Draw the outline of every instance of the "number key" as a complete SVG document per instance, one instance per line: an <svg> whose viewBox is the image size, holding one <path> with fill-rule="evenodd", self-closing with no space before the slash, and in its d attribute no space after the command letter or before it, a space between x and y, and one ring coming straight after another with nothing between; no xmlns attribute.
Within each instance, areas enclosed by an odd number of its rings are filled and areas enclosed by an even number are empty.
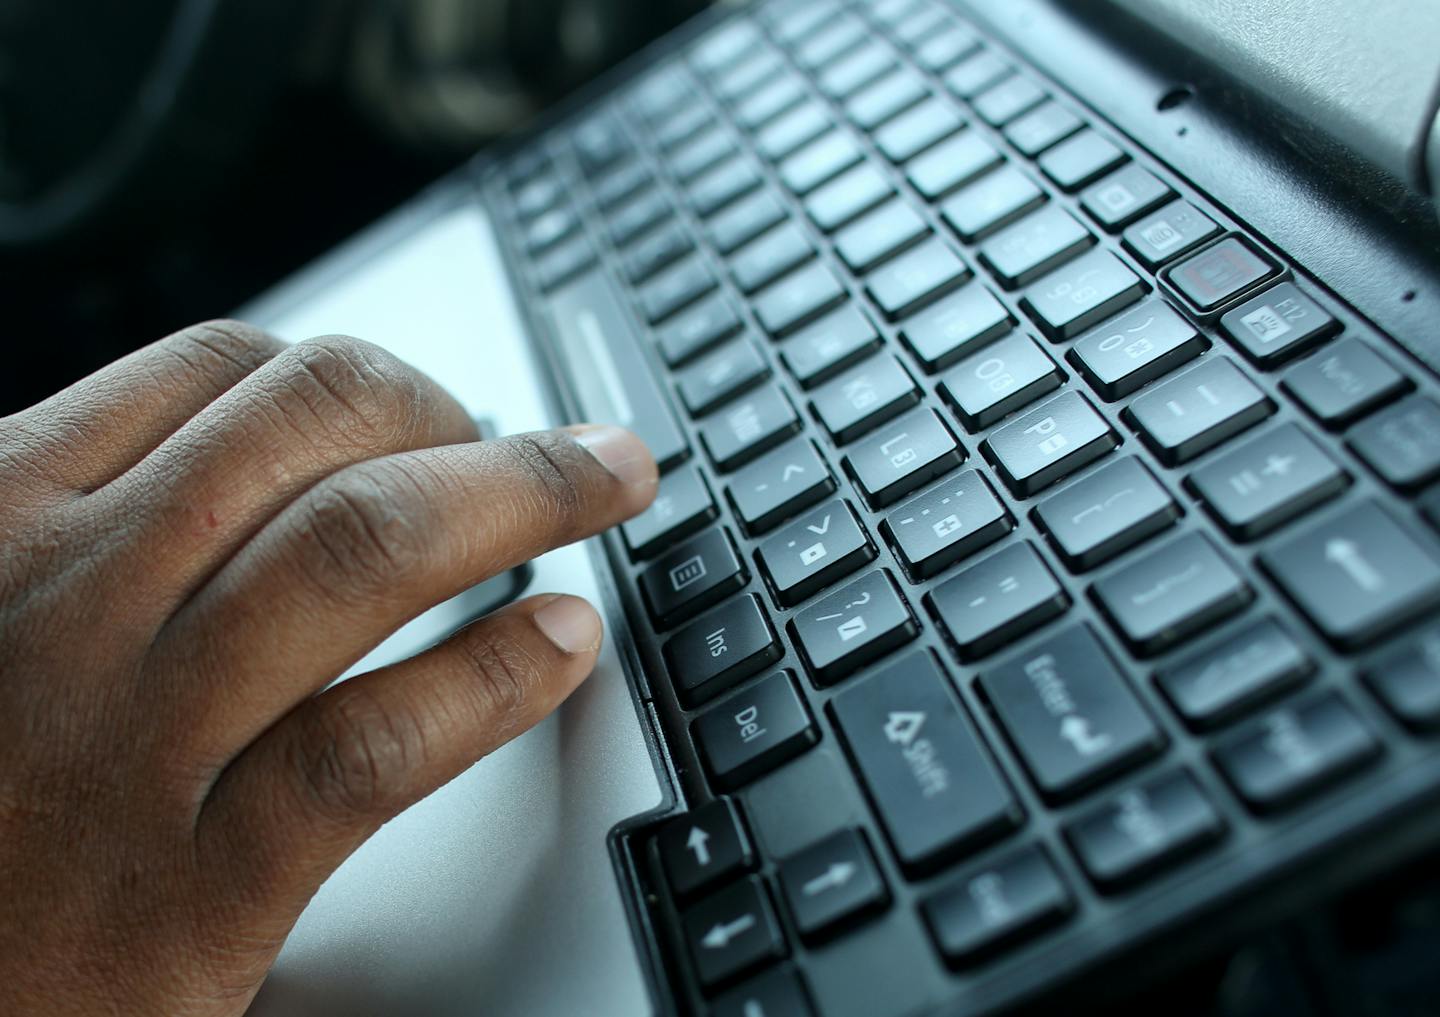
<svg viewBox="0 0 1440 1017"><path fill-rule="evenodd" d="M1149 287L1114 255L1103 249L1093 250L1038 281L1026 291L1021 304L1050 339L1057 341L1077 334L1139 300Z"/></svg>

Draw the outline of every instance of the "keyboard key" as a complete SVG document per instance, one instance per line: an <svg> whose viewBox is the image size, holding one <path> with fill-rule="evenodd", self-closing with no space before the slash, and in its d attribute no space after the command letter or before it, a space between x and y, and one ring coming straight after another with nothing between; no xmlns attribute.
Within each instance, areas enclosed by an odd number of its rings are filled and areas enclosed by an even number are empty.
<svg viewBox="0 0 1440 1017"><path fill-rule="evenodd" d="M710 238L716 249L723 255L729 255L767 230L784 220L785 212L773 195L761 190L739 201L713 218L709 225Z"/></svg>
<svg viewBox="0 0 1440 1017"><path fill-rule="evenodd" d="M742 50L736 53L735 57L713 83L714 90L723 101L732 102L742 98L781 73L785 68L785 62L778 52L765 47L759 39L758 31L752 41Z"/></svg>
<svg viewBox="0 0 1440 1017"><path fill-rule="evenodd" d="M741 319L725 296L717 293L700 301L691 308L657 331L657 345L668 366L677 367L739 331L741 327Z"/></svg>
<svg viewBox="0 0 1440 1017"><path fill-rule="evenodd" d="M1432 544L1423 544L1374 502L1366 499L1328 517L1260 555L1261 564L1322 634L1343 649L1358 649L1371 643L1440 605L1440 561Z"/></svg>
<svg viewBox="0 0 1440 1017"><path fill-rule="evenodd" d="M925 578L997 541L1013 528L1014 520L981 476L972 469L953 477L891 512L883 524L909 572L917 578Z"/></svg>
<svg viewBox="0 0 1440 1017"><path fill-rule="evenodd" d="M1366 671L1365 678L1370 687L1395 717L1411 729L1420 732L1440 731L1440 629L1432 627L1421 634L1417 640L1386 655Z"/></svg>
<svg viewBox="0 0 1440 1017"><path fill-rule="evenodd" d="M862 360L880 347L881 340L873 325L854 306L844 306L805 329L781 346L781 359L801 386L808 389L825 381Z"/></svg>
<svg viewBox="0 0 1440 1017"><path fill-rule="evenodd" d="M1176 200L1125 229L1122 235L1124 246L1151 271L1193 249L1220 232L1220 226L1185 200Z"/></svg>
<svg viewBox="0 0 1440 1017"><path fill-rule="evenodd" d="M1342 492L1349 484L1349 476L1296 425L1283 423L1233 449L1194 472L1187 481L1206 506L1237 540L1250 540L1266 534Z"/></svg>
<svg viewBox="0 0 1440 1017"><path fill-rule="evenodd" d="M953 886L929 898L921 906L922 915L939 952L952 967L969 965L1062 922L1074 909L1070 895L1041 848L1032 846L971 870Z"/></svg>
<svg viewBox="0 0 1440 1017"><path fill-rule="evenodd" d="M672 890L677 897L684 897L755 868L756 857L734 804L721 797L667 823L657 838L660 858Z"/></svg>
<svg viewBox="0 0 1440 1017"><path fill-rule="evenodd" d="M763 43L758 29L751 23L737 20L728 23L718 30L711 33L693 50L692 59L698 68L713 74L731 67Z"/></svg>
<svg viewBox="0 0 1440 1017"><path fill-rule="evenodd" d="M1190 532L1175 538L1096 582L1091 590L1099 606L1137 654L1147 656L1163 652L1242 609L1253 600L1254 592L1207 538L1198 532Z"/></svg>
<svg viewBox="0 0 1440 1017"><path fill-rule="evenodd" d="M1101 397L1108 401L1119 400L1204 353L1211 345L1191 324L1159 299L1150 299L1078 339L1066 355Z"/></svg>
<svg viewBox="0 0 1440 1017"><path fill-rule="evenodd" d="M665 153L671 153L717 123L717 120L704 103L697 102L683 105L655 130L654 139L658 147Z"/></svg>
<svg viewBox="0 0 1440 1017"><path fill-rule="evenodd" d="M901 198L889 201L879 208L865 215L836 235L836 252L851 270L857 274L863 274L914 244L930 232L928 224Z"/></svg>
<svg viewBox="0 0 1440 1017"><path fill-rule="evenodd" d="M1068 109L1053 101L1047 101L1009 123L1004 130L1005 137L1027 157L1034 158L1043 151L1078 131L1085 124L1080 118Z"/></svg>
<svg viewBox="0 0 1440 1017"><path fill-rule="evenodd" d="M836 485L827 468L810 443L802 438L794 438L744 467L734 476L730 488L730 496L740 518L750 533L764 532L783 520L822 500L835 490Z"/></svg>
<svg viewBox="0 0 1440 1017"><path fill-rule="evenodd" d="M578 237L553 249L535 263L536 277L541 290L548 292L565 284L593 265L596 259L594 249L585 237Z"/></svg>
<svg viewBox="0 0 1440 1017"><path fill-rule="evenodd" d="M963 59L978 52L982 43L968 27L956 24L948 24L941 32L925 37L915 50L916 64L933 73L942 73Z"/></svg>
<svg viewBox="0 0 1440 1017"><path fill-rule="evenodd" d="M970 99L1014 72L1014 68L993 51L985 50L953 67L943 78L947 86L963 99Z"/></svg>
<svg viewBox="0 0 1440 1017"><path fill-rule="evenodd" d="M815 391L812 404L815 414L831 434L838 445L844 445L919 402L921 393L897 359L889 355L878 355L838 376Z"/></svg>
<svg viewBox="0 0 1440 1017"><path fill-rule="evenodd" d="M971 271L961 258L938 238L932 237L869 274L866 284L867 292L890 321L899 320L919 310L967 281L971 276Z"/></svg>
<svg viewBox="0 0 1440 1017"><path fill-rule="evenodd" d="M1006 334L1015 323L1009 312L990 290L980 284L970 284L908 321L901 335L902 339L927 370L932 372L944 368Z"/></svg>
<svg viewBox="0 0 1440 1017"><path fill-rule="evenodd" d="M747 158L737 157L714 169L691 185L689 191L691 206L700 218L708 218L742 196L757 188L762 182L758 172Z"/></svg>
<svg viewBox="0 0 1440 1017"><path fill-rule="evenodd" d="M579 229L580 221L573 211L567 207L557 207L543 214L524 227L523 237L526 248L531 257L536 257L549 250L572 235Z"/></svg>
<svg viewBox="0 0 1440 1017"><path fill-rule="evenodd" d="M718 164L736 150L736 139L728 130L716 127L705 132L674 154L667 163L680 185L687 185Z"/></svg>
<svg viewBox="0 0 1440 1017"><path fill-rule="evenodd" d="M713 498L700 472L692 467L671 471L660 478L656 498L644 512L621 525L622 532L633 560L645 559L708 525L718 514Z"/></svg>
<svg viewBox="0 0 1440 1017"><path fill-rule="evenodd" d="M1162 277L1195 308L1202 313L1217 309L1278 274L1280 269L1238 237L1232 236L1221 240L1164 271Z"/></svg>
<svg viewBox="0 0 1440 1017"><path fill-rule="evenodd" d="M992 86L973 98L972 105L976 113L991 126L1002 127L1022 114L1027 112L1047 98L1047 93L1033 80L1023 75L1015 74Z"/></svg>
<svg viewBox="0 0 1440 1017"><path fill-rule="evenodd" d="M824 65L838 58L859 44L872 33L866 25L853 15L842 14L827 21L823 27L799 43L794 54L796 60L802 67L816 72Z"/></svg>
<svg viewBox="0 0 1440 1017"><path fill-rule="evenodd" d="M1026 497L1037 493L1063 477L1091 463L1119 445L1120 439L1083 396L1067 390L1034 410L992 432L982 446L985 456L995 464L1006 483L1017 496Z"/></svg>
<svg viewBox="0 0 1440 1017"><path fill-rule="evenodd" d="M1079 334L1142 298L1149 287L1110 251L1099 249L1085 254L1039 280L1026 291L1021 304L1049 338L1056 341Z"/></svg>
<svg viewBox="0 0 1440 1017"><path fill-rule="evenodd" d="M748 571L738 556L728 532L717 526L689 539L660 558L640 575L640 582L647 604L658 628L665 629L690 618L742 588L749 579Z"/></svg>
<svg viewBox="0 0 1440 1017"><path fill-rule="evenodd" d="M715 784L726 789L737 788L774 769L810 748L818 741L818 734L795 688L789 672L780 671L710 707L692 725L693 735Z"/></svg>
<svg viewBox="0 0 1440 1017"><path fill-rule="evenodd" d="M724 472L737 468L798 432L801 426L799 418L789 401L774 384L761 387L729 405L706 422L701 431L701 439L718 469Z"/></svg>
<svg viewBox="0 0 1440 1017"><path fill-rule="evenodd" d="M831 270L822 263L812 263L806 267L799 269L761 293L754 303L753 310L763 327L776 338L785 336L810 322L845 300L848 294Z"/></svg>
<svg viewBox="0 0 1440 1017"><path fill-rule="evenodd" d="M1281 386L1322 424L1332 429L1342 428L1410 390L1413 384L1367 344L1355 337L1341 339L1285 373Z"/></svg>
<svg viewBox="0 0 1440 1017"><path fill-rule="evenodd" d="M1387 483L1403 490L1418 489L1440 476L1440 404L1426 397L1413 395L1382 411L1357 426L1350 434L1348 444L1351 450Z"/></svg>
<svg viewBox="0 0 1440 1017"><path fill-rule="evenodd" d="M688 444L640 346L631 318L623 312L602 272L592 272L548 298L546 305L551 317L558 352L577 368L573 374L577 400L587 419L621 421L644 441L663 471L690 454Z"/></svg>
<svg viewBox="0 0 1440 1017"><path fill-rule="evenodd" d="M1169 493L1134 456L1125 456L1105 465L1041 502L1035 509L1035 519L1070 568L1079 571L1091 569L1137 545L1174 524L1182 512Z"/></svg>
<svg viewBox="0 0 1440 1017"><path fill-rule="evenodd" d="M872 82L896 66L895 52L879 41L871 41L854 50L842 59L830 65L818 78L817 83L821 91L832 99L842 101Z"/></svg>
<svg viewBox="0 0 1440 1017"><path fill-rule="evenodd" d="M876 557L875 549L846 502L835 500L820 506L785 527L761 544L757 554L779 603L784 606L792 606L803 601L824 587L855 571Z"/></svg>
<svg viewBox="0 0 1440 1017"><path fill-rule="evenodd" d="M1341 323L1290 282L1281 282L1224 315L1221 320L1221 328L1235 345L1250 359L1261 367L1270 367L1310 349L1339 331Z"/></svg>
<svg viewBox="0 0 1440 1017"><path fill-rule="evenodd" d="M889 904L890 896L862 834L854 830L840 830L779 864L778 879L790 913L802 938L812 942L834 934L842 923L848 925L885 909Z"/></svg>
<svg viewBox="0 0 1440 1017"><path fill-rule="evenodd" d="M800 978L792 970L772 969L727 992L715 1000L709 1012L714 1017L816 1017Z"/></svg>
<svg viewBox="0 0 1440 1017"><path fill-rule="evenodd" d="M919 628L909 609L896 591L893 582L882 569L866 574L796 615L790 623L791 633L817 682L823 685L832 684L867 663L916 638Z"/></svg>
<svg viewBox="0 0 1440 1017"><path fill-rule="evenodd" d="M1085 129L1053 147L1038 158L1038 165L1048 178L1067 191L1076 191L1128 160L1128 156L1110 141L1090 128Z"/></svg>
<svg viewBox="0 0 1440 1017"><path fill-rule="evenodd" d="M678 372L676 376L677 388L682 401L693 417L700 417L769 376L770 370L768 363L749 339L741 338L729 342Z"/></svg>
<svg viewBox="0 0 1440 1017"><path fill-rule="evenodd" d="M964 457L964 451L932 409L920 408L887 424L851 450L845 457L845 465L870 505L877 508L890 504L933 479L959 466Z"/></svg>
<svg viewBox="0 0 1440 1017"><path fill-rule="evenodd" d="M1002 154L977 131L966 130L911 160L906 167L907 179L920 194L932 201L938 200L1003 161Z"/></svg>
<svg viewBox="0 0 1440 1017"><path fill-rule="evenodd" d="M772 163L781 161L831 128L832 116L825 106L814 100L808 100L770 122L758 132L755 143L757 151Z"/></svg>
<svg viewBox="0 0 1440 1017"><path fill-rule="evenodd" d="M1127 790L1068 826L1065 834L1091 880L1104 891L1113 891L1134 884L1189 857L1220 840L1225 831L1225 823L1194 779L1183 769Z"/></svg>
<svg viewBox="0 0 1440 1017"><path fill-rule="evenodd" d="M903 163L958 131L964 124L963 118L941 99L931 97L926 99L908 111L898 116L879 129L873 136L877 147L892 162Z"/></svg>
<svg viewBox="0 0 1440 1017"><path fill-rule="evenodd" d="M1068 213L1057 205L1043 207L995 234L980 247L980 257L1007 289L1029 283L1079 254L1094 243L1094 237Z"/></svg>
<svg viewBox="0 0 1440 1017"><path fill-rule="evenodd" d="M926 599L964 661L970 661L988 654L1062 614L1071 601L1043 561L1027 542L1010 545L934 588Z"/></svg>
<svg viewBox="0 0 1440 1017"><path fill-rule="evenodd" d="M714 290L717 284L707 267L696 257L692 257L666 270L645 285L639 292L639 299L647 321L652 325L657 324Z"/></svg>
<svg viewBox="0 0 1440 1017"><path fill-rule="evenodd" d="M979 684L1041 793L1057 802L1074 796L1159 753L1166 740L1090 628L1076 624L980 677Z"/></svg>
<svg viewBox="0 0 1440 1017"><path fill-rule="evenodd" d="M733 116L738 125L749 131L758 131L782 114L792 110L809 95L803 79L799 74L786 73L760 87L736 107Z"/></svg>
<svg viewBox="0 0 1440 1017"><path fill-rule="evenodd" d="M1169 185L1141 166L1130 164L1110 174L1084 190L1080 196L1082 206L1089 215L1107 231L1114 232L1168 201L1175 194Z"/></svg>
<svg viewBox="0 0 1440 1017"><path fill-rule="evenodd" d="M732 258L731 267L732 274L742 292L748 294L759 291L798 266L814 257L814 251L804 231L793 223L785 223L769 231L743 248Z"/></svg>
<svg viewBox="0 0 1440 1017"><path fill-rule="evenodd" d="M802 197L857 163L864 157L860 149L848 133L837 129L790 156L782 163L779 172L781 182L797 195Z"/></svg>
<svg viewBox="0 0 1440 1017"><path fill-rule="evenodd" d="M941 206L941 212L949 226L967 242L974 242L1015 220L1044 202L1047 196L1027 175L1012 166L1007 165L995 170L956 193Z"/></svg>
<svg viewBox="0 0 1440 1017"><path fill-rule="evenodd" d="M1125 416L1168 466L1186 462L1260 422L1275 412L1274 403L1229 360L1213 355L1180 375L1139 396L1125 411Z"/></svg>
<svg viewBox="0 0 1440 1017"><path fill-rule="evenodd" d="M717 987L785 955L786 949L783 936L761 880L755 876L749 876L692 906L683 916L684 935L699 979L706 988Z"/></svg>
<svg viewBox="0 0 1440 1017"><path fill-rule="evenodd" d="M871 209L891 195L893 189L887 178L873 165L865 163L848 171L811 194L805 203L806 210L816 225L826 232L833 232Z"/></svg>
<svg viewBox="0 0 1440 1017"><path fill-rule="evenodd" d="M622 257L623 272L627 282L637 286L694 249L694 238L688 229L676 221L652 232L628 250Z"/></svg>
<svg viewBox="0 0 1440 1017"><path fill-rule="evenodd" d="M961 361L942 376L940 392L953 406L967 429L973 432L983 429L1059 387L1065 377L1050 356L1028 335L1016 333L989 345Z"/></svg>
<svg viewBox="0 0 1440 1017"><path fill-rule="evenodd" d="M909 68L902 68L850 99L845 105L845 112L851 122L864 131L873 131L904 111L917 104L929 94L924 80Z"/></svg>
<svg viewBox="0 0 1440 1017"><path fill-rule="evenodd" d="M1215 646L1159 673L1157 683L1174 708L1193 729L1205 731L1229 722L1260 703L1296 686L1313 671L1313 664L1284 628L1272 619L1266 618L1250 623L1239 631L1227 634Z"/></svg>
<svg viewBox="0 0 1440 1017"><path fill-rule="evenodd" d="M612 242L617 248L625 246L672 215L673 209L662 190L655 189L643 192L610 214L607 219L607 231Z"/></svg>
<svg viewBox="0 0 1440 1017"><path fill-rule="evenodd" d="M696 619L671 638L664 651L670 677L678 697L686 708L691 708L716 696L778 661L784 652L772 631L756 596L752 594L736 598Z"/></svg>
<svg viewBox="0 0 1440 1017"><path fill-rule="evenodd" d="M1333 692L1303 703L1280 708L1263 717L1254 727L1225 742L1215 751L1215 760L1228 782L1251 810L1265 814L1288 807L1357 770L1379 754L1380 745L1356 714Z"/></svg>
<svg viewBox="0 0 1440 1017"><path fill-rule="evenodd" d="M911 875L924 875L965 852L987 844L1018 828L1025 816L969 719L948 688L948 681L930 653L916 650L845 690L831 701L832 714L901 866Z"/></svg>
<svg viewBox="0 0 1440 1017"><path fill-rule="evenodd" d="M610 212L626 202L647 187L655 183L655 178L647 166L639 160L634 163L628 163L595 184L595 205L603 212Z"/></svg>

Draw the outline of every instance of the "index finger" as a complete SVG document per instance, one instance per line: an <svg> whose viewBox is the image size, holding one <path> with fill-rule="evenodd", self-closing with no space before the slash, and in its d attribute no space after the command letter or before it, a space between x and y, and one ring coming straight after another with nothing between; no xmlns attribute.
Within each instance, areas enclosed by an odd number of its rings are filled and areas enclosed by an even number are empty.
<svg viewBox="0 0 1440 1017"><path fill-rule="evenodd" d="M322 482L277 516L194 597L166 628L156 649L173 659L194 661L189 671L207 674L209 680L176 689L184 715L203 718L187 736L206 752L221 748L225 761L277 718L347 669L404 622L473 585L544 552L601 531L642 511L654 497L658 478L654 460L638 437L617 427L598 427L521 435L493 441L405 453L353 466Z"/></svg>

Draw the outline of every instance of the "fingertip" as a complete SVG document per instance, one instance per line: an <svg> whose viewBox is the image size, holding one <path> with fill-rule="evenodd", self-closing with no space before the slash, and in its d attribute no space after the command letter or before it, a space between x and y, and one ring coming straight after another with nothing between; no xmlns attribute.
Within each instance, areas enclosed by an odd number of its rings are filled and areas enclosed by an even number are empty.
<svg viewBox="0 0 1440 1017"><path fill-rule="evenodd" d="M658 468L651 452L639 437L627 429L611 425L585 424L564 428L567 433L623 485L638 492L646 492L651 498L658 483Z"/></svg>
<svg viewBox="0 0 1440 1017"><path fill-rule="evenodd" d="M584 599L568 595L557 595L537 609L532 616L533 623L547 639L566 656L592 655L599 650L603 637L603 624L596 609Z"/></svg>

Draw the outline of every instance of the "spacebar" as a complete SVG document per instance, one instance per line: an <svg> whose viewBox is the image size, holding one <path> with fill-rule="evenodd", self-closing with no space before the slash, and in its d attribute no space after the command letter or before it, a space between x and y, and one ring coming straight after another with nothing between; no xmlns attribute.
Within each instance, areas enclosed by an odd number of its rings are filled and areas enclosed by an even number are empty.
<svg viewBox="0 0 1440 1017"><path fill-rule="evenodd" d="M555 294L548 302L558 339L574 390L588 422L619 424L634 431L646 442L662 471L689 456L689 445L637 342L636 335L612 295L603 274L595 272Z"/></svg>

